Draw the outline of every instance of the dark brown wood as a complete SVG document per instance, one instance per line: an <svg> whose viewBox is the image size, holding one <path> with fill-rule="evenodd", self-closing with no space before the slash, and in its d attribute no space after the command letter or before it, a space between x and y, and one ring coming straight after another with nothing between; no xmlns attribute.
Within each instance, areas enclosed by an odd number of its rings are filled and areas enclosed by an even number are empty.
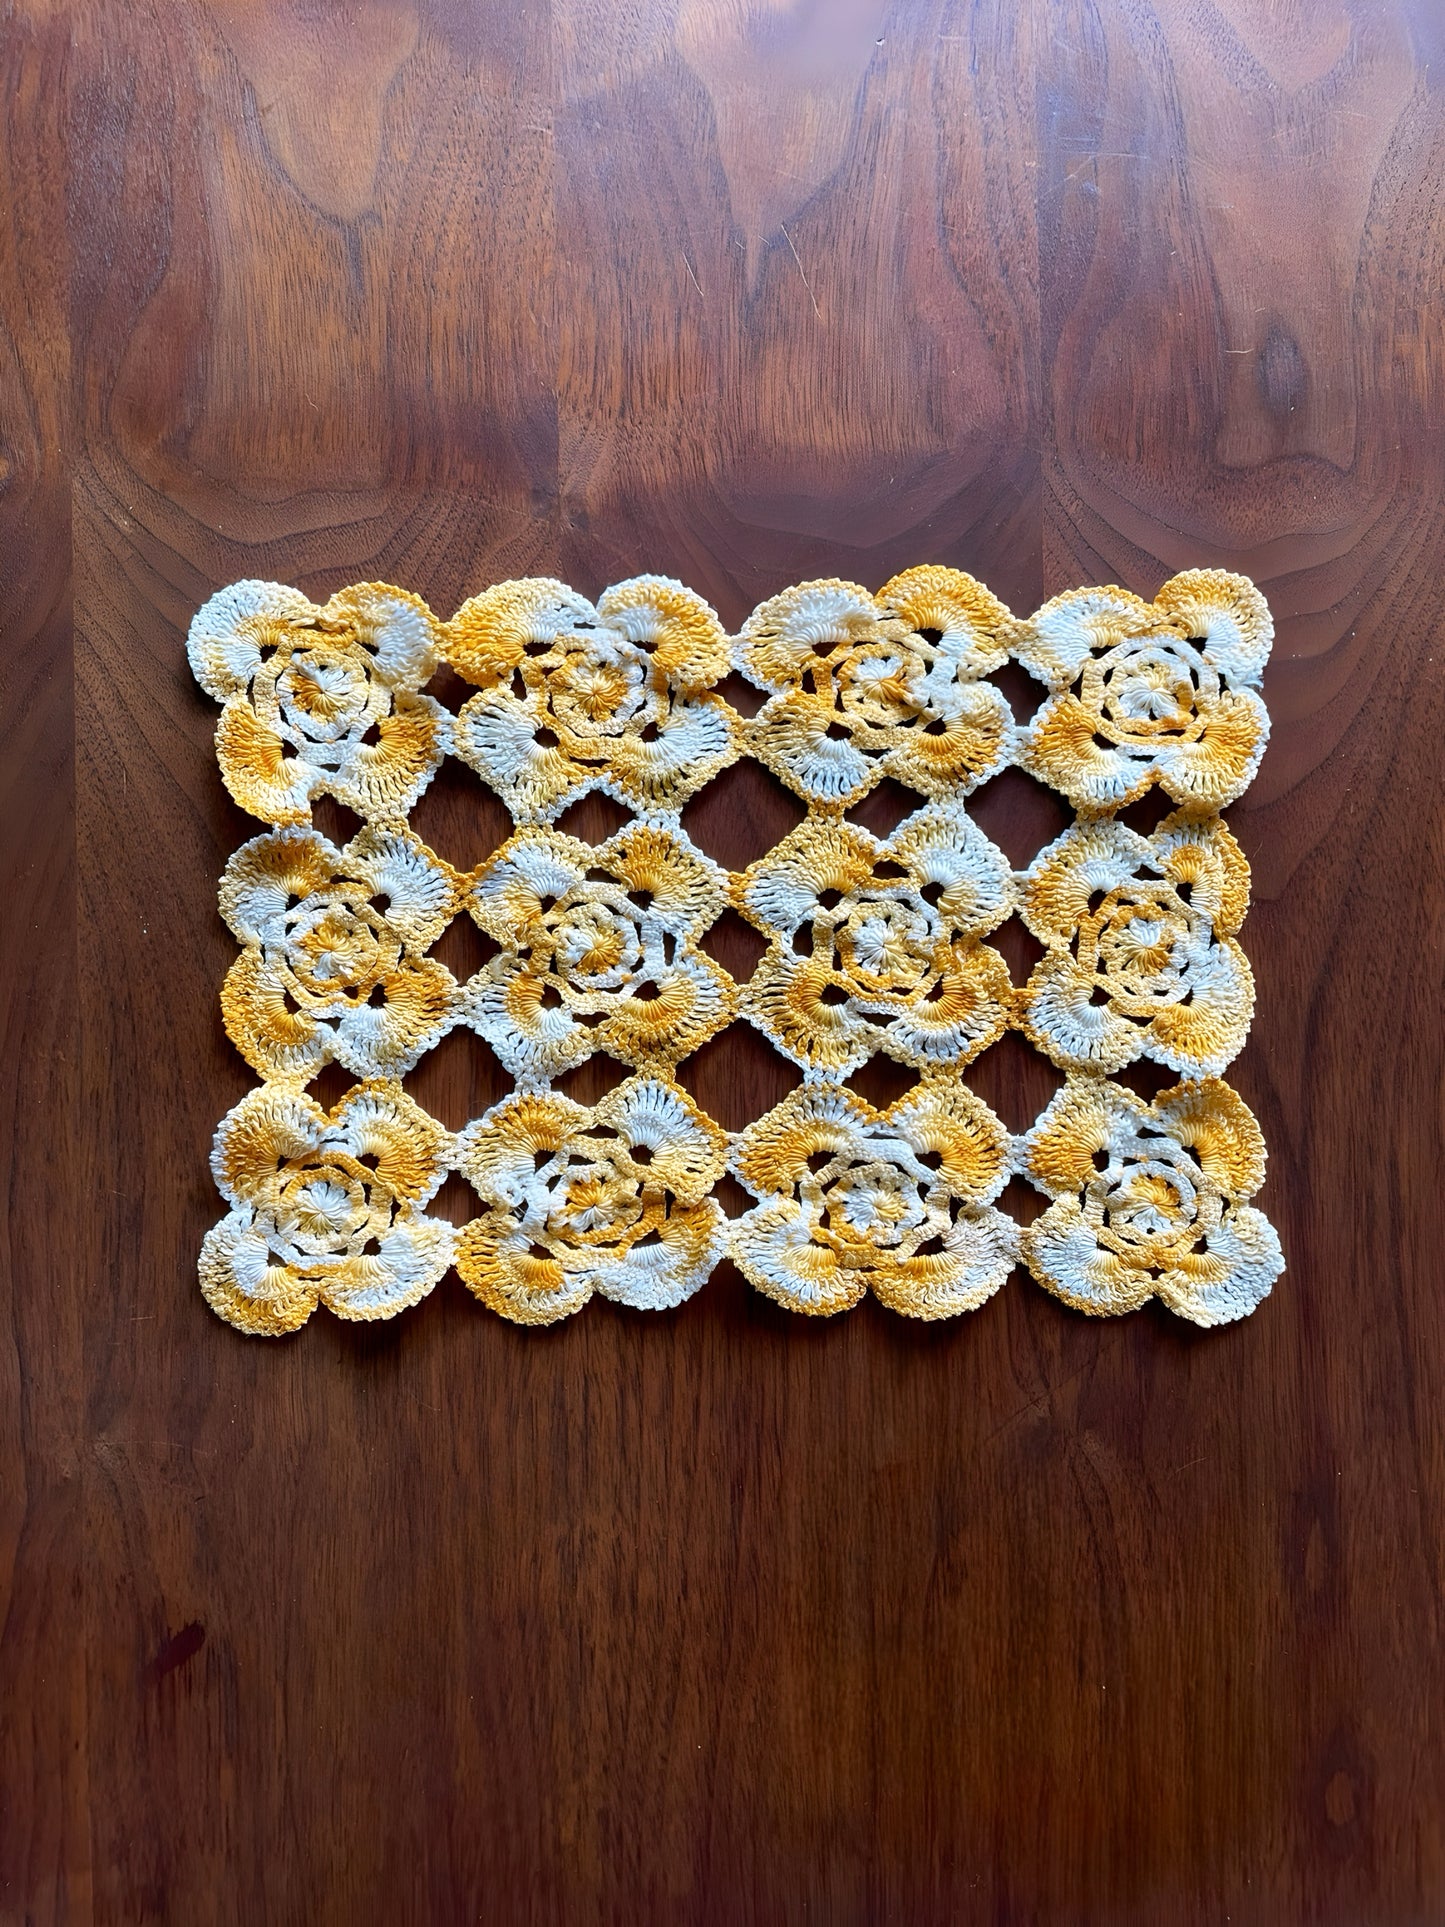
<svg viewBox="0 0 1445 1927"><path fill-rule="evenodd" d="M1445 1919L1442 1066L1445 425L1442 31L1432 0L1139 1L603 0L371 0L337 11L286 0L23 2L4 21L0 514L5 1272L0 1300L0 1922L610 1921L1376 1924ZM1140 589L1201 562L1253 573L1278 611L1271 751L1234 821L1255 868L1256 1034L1231 1075L1264 1123L1288 1275L1244 1327L1200 1335L1159 1312L1101 1324L1068 1313L1020 1276L974 1317L922 1330L872 1305L819 1324L775 1312L728 1269L678 1314L643 1319L602 1305L540 1334L486 1315L455 1280L382 1330L318 1319L294 1342L245 1341L205 1310L193 1260L218 1205L205 1160L216 1120L252 1080L222 1034L216 994L233 947L213 908L217 873L252 826L226 799L182 645L191 611L219 583L260 573L322 593L358 578L405 582L444 612L498 576L557 572L587 591L644 568L681 575L735 621L766 592L824 571L872 583L923 559L970 568L1019 610L1076 581ZM750 767L704 791L687 822L724 862L744 863L796 819L781 789ZM741 1028L688 1065L684 1081L730 1126L780 1096L794 1074ZM457 1034L411 1080L447 1124L477 1113L505 1083L484 1045ZM443 854L473 863L506 829L472 778L448 771L417 813ZM980 796L978 818L1022 862L1063 820L1040 787L1012 774ZM1013 1039L973 1079L1017 1129L1056 1080ZM717 953L745 968L747 937L725 927Z"/></svg>
<svg viewBox="0 0 1445 1927"><path fill-rule="evenodd" d="M0 28L0 677L0 1058L0 1174L0 1618L0 1920L91 1919L88 1825L84 1557L85 1386L82 1345L86 1298L77 1234L80 1221L105 1207L81 1201L75 784L68 446L70 417L65 227L64 24L21 15Z"/></svg>

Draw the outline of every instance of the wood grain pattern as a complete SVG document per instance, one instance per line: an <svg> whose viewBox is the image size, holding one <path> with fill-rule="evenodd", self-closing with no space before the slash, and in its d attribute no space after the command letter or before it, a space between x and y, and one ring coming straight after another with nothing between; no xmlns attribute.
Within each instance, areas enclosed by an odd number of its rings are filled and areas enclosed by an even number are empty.
<svg viewBox="0 0 1445 1927"><path fill-rule="evenodd" d="M53 243L65 220L63 29L57 22L11 20L0 44L0 522L0 899L5 905L0 957L0 1171L5 1178L0 1220L0 1859L0 1919L90 1919L85 1675L83 1295L79 1287L76 1096L78 1057L76 819L69 537L69 407L66 262Z"/></svg>
<svg viewBox="0 0 1445 1927"><path fill-rule="evenodd" d="M4 17L0 181L3 852L0 1371L0 1922L711 1921L1388 1924L1445 1918L1442 1062L1445 392L1438 322L1445 290L1445 36L1431 0L598 0L504 1L25 0ZM644 568L682 575L733 621L779 585L833 571L873 584L923 559L970 568L1018 609L1091 578L1141 590L1205 562L1255 574L1279 615L1269 756L1234 821L1255 868L1256 1035L1231 1075L1264 1123L1289 1274L1246 1327L1200 1335L1153 1311L1106 1325L1072 1316L1023 1279L953 1327L920 1330L872 1305L817 1325L775 1311L728 1269L679 1313L641 1319L602 1305L545 1334L485 1316L455 1280L382 1330L317 1319L295 1343L243 1341L204 1309L193 1259L218 1206L205 1161L216 1120L252 1080L222 1034L216 993L234 946L213 910L218 870L252 827L226 799L182 645L190 612L220 582L260 573L321 594L357 578L405 582L444 612L498 576L557 572L587 591ZM798 810L759 768L732 770L688 808L697 839L735 866L777 839ZM762 1041L736 1028L685 1066L684 1080L725 1124L757 1114L795 1077ZM505 834L505 815L450 767L416 813L438 850L470 865ZM475 1115L505 1084L486 1046L458 1032L410 1080L447 1124ZM1015 772L980 795L977 817L1020 863L1062 823L1057 802ZM981 1059L972 1081L1017 1128L1056 1080L1016 1038ZM715 954L745 970L749 939L725 924ZM600 836L610 807L589 802L568 823Z"/></svg>

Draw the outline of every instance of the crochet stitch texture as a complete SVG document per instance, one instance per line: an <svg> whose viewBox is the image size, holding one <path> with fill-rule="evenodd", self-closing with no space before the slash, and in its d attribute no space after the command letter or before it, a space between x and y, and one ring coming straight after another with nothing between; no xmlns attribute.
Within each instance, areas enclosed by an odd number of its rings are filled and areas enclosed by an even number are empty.
<svg viewBox="0 0 1445 1927"><path fill-rule="evenodd" d="M930 1320L977 1308L1020 1261L1062 1301L1092 1314L1130 1311L1152 1296L1200 1326L1251 1312L1284 1268L1277 1235L1250 1200L1265 1178L1259 1125L1221 1075L1245 1043L1254 983L1237 935L1250 900L1248 862L1218 812L1251 781L1269 733L1258 685L1274 634L1265 600L1244 577L1202 569L1175 576L1150 604L1117 588L1072 590L1022 621L966 573L920 566L871 593L843 580L806 582L762 603L732 638L703 599L673 580L647 575L611 587L594 603L551 578L498 583L441 622L418 597L384 584L354 584L317 606L291 587L248 580L219 591L194 617L187 647L196 679L221 705L217 757L230 794L268 827L233 854L220 884L220 910L241 947L220 995L227 1034L262 1080L220 1123L211 1164L229 1213L206 1235L198 1271L207 1302L242 1332L293 1332L323 1303L344 1319L387 1318L422 1299L452 1264L480 1301L518 1323L552 1323L598 1293L641 1310L680 1305L728 1255L757 1289L796 1311L829 1314L872 1292L895 1311ZM739 874L697 850L680 823L687 799L741 755L761 760L807 807L798 828ZM803 1072L799 1088L736 1135L706 1116L676 1080L680 1062L735 1020L749 1021ZM449 753L469 764L509 807L514 833L472 872L458 872L417 838L406 816ZM458 1023L479 1032L514 1079L514 1092L454 1135L416 1105L401 1080ZM1065 794L1077 821L1017 875L965 809L971 791L1013 763ZM1067 1075L1042 1117L1016 1138L963 1080L968 1063L1013 1026ZM756 927L767 949L741 985L701 945L729 907ZM455 916L470 915L494 951L465 984L428 953ZM600 789L633 819L596 847L553 827L563 810ZM845 814L885 777L914 790L919 805L883 840ZM551 1087L596 1050L629 1065L632 1075L589 1108ZM879 1112L843 1081L876 1052L914 1070L916 1084ZM1045 949L1026 984L1016 987L989 936L1016 912ZM1011 657L1047 686L1041 708L1022 726L989 676ZM479 1212L458 1231L425 1209L452 1169L477 1193ZM1143 1056L1181 1077L1150 1104L1110 1078ZM328 794L364 820L343 849L311 827L312 802ZM1023 1228L995 1204L1016 1170L1051 1201ZM1146 837L1116 815L1157 783L1177 807ZM328 1114L305 1087L333 1059L358 1080ZM424 687L443 661L475 689L454 716ZM716 690L735 668L765 694L757 716L744 719ZM731 1171L755 1202L730 1222L711 1193Z"/></svg>

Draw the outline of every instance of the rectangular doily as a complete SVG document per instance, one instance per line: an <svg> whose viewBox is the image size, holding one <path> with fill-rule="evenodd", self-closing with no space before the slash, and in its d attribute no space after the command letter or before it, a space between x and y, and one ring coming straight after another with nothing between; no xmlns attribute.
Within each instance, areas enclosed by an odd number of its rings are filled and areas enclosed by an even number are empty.
<svg viewBox="0 0 1445 1927"><path fill-rule="evenodd" d="M227 789L266 829L235 852L220 883L220 910L241 947L221 993L226 1032L262 1081L219 1124L211 1164L228 1212L205 1238L198 1271L207 1302L242 1332L293 1332L321 1302L344 1319L389 1318L427 1295L451 1265L482 1303L516 1322L550 1323L599 1293L640 1310L680 1305L728 1255L757 1289L798 1312L832 1314L871 1292L898 1312L932 1320L976 1309L1019 1262L1064 1302L1090 1313L1127 1312L1153 1296L1196 1325L1216 1325L1252 1311L1284 1267L1276 1232L1254 1205L1266 1158L1257 1121L1221 1075L1247 1038L1255 990L1238 935L1249 901L1249 865L1219 813L1254 777L1269 733L1259 685L1274 633L1264 597L1241 576L1194 570L1171 578L1151 604L1116 587L1069 591L1022 620L964 572L919 566L871 593L845 580L810 581L767 600L732 637L703 599L674 580L643 575L591 601L551 578L496 584L442 622L419 597L382 583L348 586L319 607L291 587L244 580L211 597L190 626L190 664L221 710L216 752ZM756 863L730 874L692 843L680 821L684 803L739 756L757 757L807 806L800 824ZM737 1020L755 1025L803 1074L791 1096L734 1135L706 1116L676 1079L679 1062ZM473 871L454 869L410 829L407 816L447 754L467 764L508 806L514 832ZM512 1093L455 1134L424 1112L403 1087L407 1072L457 1024L479 1032L514 1080ZM967 813L970 792L1012 764L1061 792L1077 813L1071 826L1018 873ZM963 1078L968 1064L1013 1026L1066 1075L1032 1129L1014 1138ZM701 946L707 930L732 906L767 942L751 978L739 984ZM846 814L885 777L916 793L918 806L883 840ZM564 809L600 789L632 819L599 846L554 827ZM492 954L462 983L430 951L454 916L471 917ZM905 1095L878 1111L844 1081L875 1052L917 1073ZM553 1085L596 1050L631 1067L626 1081L587 1107ZM1044 948L1021 987L988 937L1016 913ZM1021 725L990 676L1011 657L1045 687L1040 707ZM459 1231L426 1210L450 1170L471 1184L479 1210ZM1050 1199L1040 1218L1021 1228L995 1202L1016 1171ZM312 826L312 802L325 794L363 819L343 849ZM1115 1079L1141 1056L1179 1077L1150 1104ZM1117 814L1158 784L1175 808L1146 836ZM357 1080L328 1112L306 1087L333 1059ZM425 689L445 661L475 690L454 714ZM735 669L764 693L760 710L744 719L716 690ZM729 1221L712 1192L728 1171L755 1202Z"/></svg>

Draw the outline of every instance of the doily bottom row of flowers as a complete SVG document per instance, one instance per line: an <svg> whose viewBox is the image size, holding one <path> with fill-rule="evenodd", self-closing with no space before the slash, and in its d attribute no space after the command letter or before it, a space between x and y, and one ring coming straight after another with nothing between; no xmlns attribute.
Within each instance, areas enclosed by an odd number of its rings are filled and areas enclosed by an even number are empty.
<svg viewBox="0 0 1445 1927"><path fill-rule="evenodd" d="M1021 1262L1053 1294L1087 1313L1130 1311L1154 1296L1196 1325L1222 1324L1253 1311L1284 1266L1276 1234L1249 1199L1264 1180L1263 1137L1243 1100L1220 1078L1181 1083L1149 1103L1103 1077L1071 1076L1030 1131L1017 1139L955 1076L926 1080L881 1112L846 1089L806 1084L733 1140L666 1077L634 1075L590 1108L552 1090L514 1093L456 1135L444 1130L392 1079L358 1083L328 1113L296 1084L266 1084L247 1094L219 1126L211 1164L231 1211L206 1237L199 1270L210 1305L244 1332L275 1335L299 1329L320 1303L345 1319L389 1318L424 1298L452 1264L478 1299L515 1322L547 1324L577 1311L594 1293L639 1310L683 1304L729 1256L754 1286L793 1311L830 1315L872 1294L904 1315L937 1320L978 1308ZM450 1170L461 1171L481 1201L480 1213L458 1230L424 1209ZM1049 1197L1043 1215L1021 1227L994 1203L1015 1171ZM757 1202L729 1221L712 1191L730 1171Z"/></svg>

